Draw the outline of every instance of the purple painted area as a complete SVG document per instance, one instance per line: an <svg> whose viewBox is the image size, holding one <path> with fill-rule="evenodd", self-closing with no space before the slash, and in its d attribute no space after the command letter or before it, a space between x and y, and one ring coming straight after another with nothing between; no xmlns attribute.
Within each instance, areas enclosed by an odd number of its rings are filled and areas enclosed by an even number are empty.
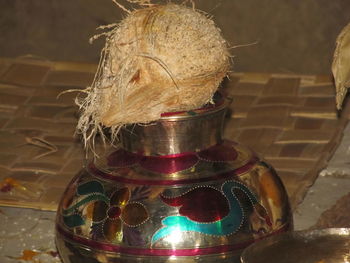
<svg viewBox="0 0 350 263"><path fill-rule="evenodd" d="M207 223L212 222L219 221L229 213L229 206L228 201L224 195L218 190L211 187L198 187L182 195L174 197L170 197L160 196L163 202L171 206L181 206L179 210L179 215L185 216L194 221L197 222Z"/></svg>
<svg viewBox="0 0 350 263"><path fill-rule="evenodd" d="M234 148L229 142L225 141L223 144L215 145L207 149L203 150L198 153L199 158L207 161L216 162L226 162L235 161L237 158L238 154L236 150Z"/></svg>
<svg viewBox="0 0 350 263"><path fill-rule="evenodd" d="M116 206L111 207L109 208L107 213L109 218L113 219L118 218L121 214L121 208Z"/></svg>
<svg viewBox="0 0 350 263"><path fill-rule="evenodd" d="M107 157L107 164L112 167L126 167L131 166L139 162L139 161L142 157L141 156L127 151L123 149L118 149L118 150L114 152Z"/></svg>
<svg viewBox="0 0 350 263"><path fill-rule="evenodd" d="M259 160L258 158L254 156L248 162L248 163L238 168L228 172L221 173L208 177L196 178L176 179L172 180L168 179L158 179L160 180L152 179L135 179L116 175L104 172L98 169L92 161L88 166L88 169L94 176L103 178L109 180L127 184L144 185L163 186L168 185L180 185L198 183L229 178L233 176L239 176L244 173L250 170Z"/></svg>
<svg viewBox="0 0 350 263"><path fill-rule="evenodd" d="M223 245L203 248L181 249L165 249L147 248L143 248L127 247L104 243L96 241L79 236L65 230L57 224L57 232L76 243L90 247L94 249L117 253L140 256L194 256L215 254L232 252L241 250L251 244L259 240L251 240L237 244L229 245ZM281 228L275 231L264 237L265 238L268 236L287 231L290 226L286 225Z"/></svg>
<svg viewBox="0 0 350 263"><path fill-rule="evenodd" d="M141 159L139 164L143 168L150 171L163 174L169 174L185 170L190 168L194 166L198 161L198 157L194 154L188 153L190 154L186 154L178 156L146 156Z"/></svg>

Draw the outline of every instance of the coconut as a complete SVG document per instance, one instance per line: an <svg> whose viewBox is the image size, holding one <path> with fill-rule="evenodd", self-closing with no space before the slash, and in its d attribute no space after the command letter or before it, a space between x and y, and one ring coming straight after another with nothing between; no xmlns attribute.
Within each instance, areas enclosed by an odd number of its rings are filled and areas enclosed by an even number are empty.
<svg viewBox="0 0 350 263"><path fill-rule="evenodd" d="M102 51L100 64L93 83L84 92L88 94L83 97L79 96L76 101L81 110L81 115L78 123L77 130L84 135L85 141L92 137L104 127L111 127L114 135L124 124L141 123L148 123L159 119L162 113L173 111L186 111L200 107L211 101L212 97L222 80L227 74L229 67L229 55L226 42L210 17L204 13L183 5L169 3L164 5L156 5L132 11L118 24L113 25L107 34L105 47Z"/></svg>

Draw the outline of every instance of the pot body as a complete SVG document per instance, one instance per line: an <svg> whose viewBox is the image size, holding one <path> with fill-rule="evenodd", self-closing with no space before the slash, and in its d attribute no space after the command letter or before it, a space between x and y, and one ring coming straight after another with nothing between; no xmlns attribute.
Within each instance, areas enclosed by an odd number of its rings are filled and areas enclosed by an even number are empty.
<svg viewBox="0 0 350 263"><path fill-rule="evenodd" d="M115 262L217 262L239 262L238 257L244 248L259 239L289 230L292 226L292 218L286 192L274 169L249 149L239 144L221 138L222 125L225 113L225 105L219 102L218 105L188 113L177 113L164 117L151 125L127 127L122 133L122 146L105 157L88 163L80 173L74 177L63 196L58 209L56 227L56 239L57 247L64 263Z"/></svg>

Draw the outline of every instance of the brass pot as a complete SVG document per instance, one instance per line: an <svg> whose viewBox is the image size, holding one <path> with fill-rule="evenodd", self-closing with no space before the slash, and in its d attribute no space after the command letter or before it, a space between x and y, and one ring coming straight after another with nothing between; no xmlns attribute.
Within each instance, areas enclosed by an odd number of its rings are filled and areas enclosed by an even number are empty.
<svg viewBox="0 0 350 263"><path fill-rule="evenodd" d="M222 139L222 129L227 103L221 98L215 105L192 111L166 114L158 121L147 125L136 125L125 128L122 132L122 146L105 157L88 163L84 169L69 184L61 200L57 214L56 233L57 247L64 263L95 262L217 262L235 262L245 247L259 239L289 230L292 226L292 217L286 192L274 169L249 149L237 143Z"/></svg>

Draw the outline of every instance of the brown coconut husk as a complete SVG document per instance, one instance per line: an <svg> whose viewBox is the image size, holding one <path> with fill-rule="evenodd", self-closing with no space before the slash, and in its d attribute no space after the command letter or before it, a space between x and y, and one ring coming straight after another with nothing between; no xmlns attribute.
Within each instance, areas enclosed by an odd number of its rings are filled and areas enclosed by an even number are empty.
<svg viewBox="0 0 350 263"><path fill-rule="evenodd" d="M210 102L221 81L227 74L229 67L229 55L226 42L222 37L220 31L208 15L183 5L169 3L165 5L155 5L130 12L127 17L118 24L110 25L111 31L104 33L106 37L106 44L102 52L101 59L93 84L84 91L86 96L79 96L76 101L82 111L77 127L78 132L83 135L85 143L95 136L96 132L102 132L102 127L111 127L113 139L123 125L135 123L148 123L159 119L163 112L192 110Z"/></svg>

